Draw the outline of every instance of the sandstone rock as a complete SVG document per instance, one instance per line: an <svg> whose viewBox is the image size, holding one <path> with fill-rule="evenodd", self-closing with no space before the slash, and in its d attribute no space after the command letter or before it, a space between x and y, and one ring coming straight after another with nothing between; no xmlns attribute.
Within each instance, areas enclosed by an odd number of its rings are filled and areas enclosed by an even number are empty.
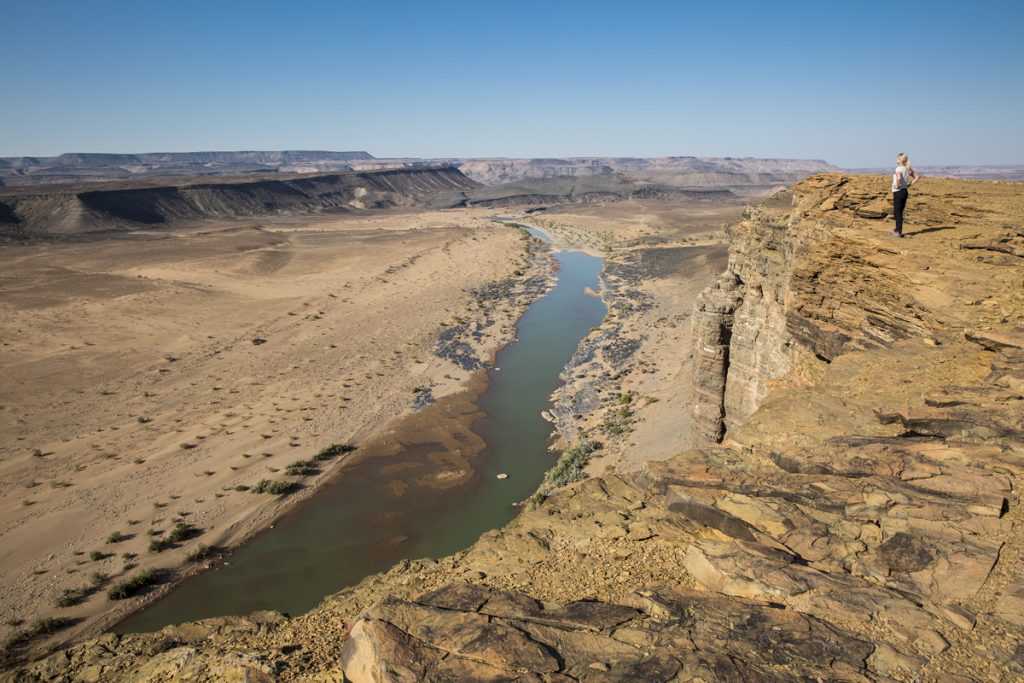
<svg viewBox="0 0 1024 683"><path fill-rule="evenodd" d="M810 618L755 602L739 602L663 587L632 596L633 606L593 605L582 611L569 605L554 604L543 607L526 595L453 585L455 596L446 598L447 586L426 599L451 604L474 604L465 600L466 590L479 592L484 601L481 611L433 610L417 603L391 600L382 603L360 618L344 649L345 674L348 680L399 681L412 670L424 680L444 680L453 670L482 677L473 680L535 680L530 676L564 675L580 681L666 681L709 674L728 678L737 675L764 680L787 680L794 666L831 680L864 680L864 664L873 647ZM501 604L501 617L486 618L487 606ZM401 670L385 664L390 657L406 663ZM502 649L479 645L491 643L503 643ZM558 615L575 613L570 621Z"/></svg>

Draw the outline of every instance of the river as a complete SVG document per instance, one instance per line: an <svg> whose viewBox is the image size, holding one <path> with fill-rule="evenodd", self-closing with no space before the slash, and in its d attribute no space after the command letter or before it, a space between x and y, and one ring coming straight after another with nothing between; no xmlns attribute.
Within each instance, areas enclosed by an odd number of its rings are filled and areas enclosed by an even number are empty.
<svg viewBox="0 0 1024 683"><path fill-rule="evenodd" d="M555 460L549 449L551 426L540 416L560 382L559 374L580 341L602 321L607 311L602 301L585 290L598 291L602 260L579 252L562 250L554 254L559 263L556 285L527 309L518 322L516 339L497 353L494 367L488 370L489 385L476 402L483 415L472 423L472 430L487 443L482 452L468 459L474 471L469 483L450 490L418 485L416 480L402 482L402 495L396 499L394 484L403 462L427 459L437 447L420 443L392 457L368 458L347 467L306 502L231 554L226 562L190 578L154 604L120 622L115 629L118 633L152 631L173 623L271 609L294 614L306 612L325 597L405 559L444 556L470 546L483 532L504 526L518 513L517 504L532 495ZM543 234L531 229L531 233L546 240Z"/></svg>

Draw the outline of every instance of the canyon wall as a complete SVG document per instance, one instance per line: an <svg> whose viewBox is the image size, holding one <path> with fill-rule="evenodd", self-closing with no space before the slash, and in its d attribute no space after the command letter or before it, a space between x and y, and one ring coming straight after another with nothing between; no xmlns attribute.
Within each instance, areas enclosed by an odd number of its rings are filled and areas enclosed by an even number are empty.
<svg viewBox="0 0 1024 683"><path fill-rule="evenodd" d="M887 215L888 204L881 181L876 188L851 176L819 175L746 210L742 220L729 228L730 258L727 270L699 296L693 319L695 366L694 444L718 443L728 431L746 421L780 377L796 383L810 381L824 364L849 351L885 347L900 339L923 335L931 321L927 312L889 274L871 263L875 245L849 239L850 218L881 219Z"/></svg>

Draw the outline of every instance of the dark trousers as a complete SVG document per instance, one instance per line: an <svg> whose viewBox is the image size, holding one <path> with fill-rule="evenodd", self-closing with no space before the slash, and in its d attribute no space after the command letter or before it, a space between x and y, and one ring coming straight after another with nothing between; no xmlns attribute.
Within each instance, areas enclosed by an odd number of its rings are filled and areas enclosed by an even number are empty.
<svg viewBox="0 0 1024 683"><path fill-rule="evenodd" d="M894 217L896 226L895 230L897 234L902 234L903 224L903 217L909 193L907 189L902 189L893 193L893 201Z"/></svg>

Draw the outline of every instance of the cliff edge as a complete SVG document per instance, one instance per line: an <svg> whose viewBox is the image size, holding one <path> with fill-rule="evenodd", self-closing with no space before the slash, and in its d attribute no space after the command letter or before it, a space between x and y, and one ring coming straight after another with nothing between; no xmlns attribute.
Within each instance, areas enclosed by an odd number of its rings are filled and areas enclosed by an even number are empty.
<svg viewBox="0 0 1024 683"><path fill-rule="evenodd" d="M263 613L168 627L156 634L104 636L62 651L10 674L12 680L690 681L709 680L1012 680L1024 676L1024 526L1019 493L1024 467L1024 185L1008 182L925 179L912 190L905 240L891 238L885 178L832 174L815 176L752 208L732 230L729 269L701 297L694 316L698 434L706 445L628 475L607 475L568 487L463 552L438 560L406 562L327 599L300 618Z"/></svg>

